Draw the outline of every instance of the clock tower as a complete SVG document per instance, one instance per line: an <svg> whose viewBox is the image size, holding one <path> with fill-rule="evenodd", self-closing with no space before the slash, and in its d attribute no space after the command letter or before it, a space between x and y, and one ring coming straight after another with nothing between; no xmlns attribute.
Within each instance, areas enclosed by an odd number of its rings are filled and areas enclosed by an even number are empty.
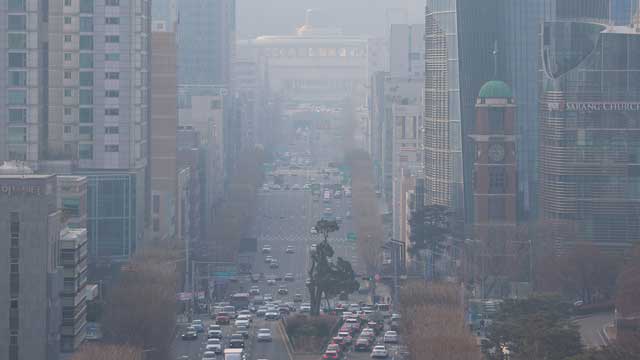
<svg viewBox="0 0 640 360"><path fill-rule="evenodd" d="M491 265L494 269L492 276L501 277L509 277L509 270L507 264L510 251L510 243L515 233L517 221L517 181L516 142L516 105L510 87L502 81L493 80L484 84L480 90L475 105L476 110L475 129L471 137L474 151L473 174L473 219L474 237L488 254L492 254ZM500 267L502 261L506 265Z"/></svg>

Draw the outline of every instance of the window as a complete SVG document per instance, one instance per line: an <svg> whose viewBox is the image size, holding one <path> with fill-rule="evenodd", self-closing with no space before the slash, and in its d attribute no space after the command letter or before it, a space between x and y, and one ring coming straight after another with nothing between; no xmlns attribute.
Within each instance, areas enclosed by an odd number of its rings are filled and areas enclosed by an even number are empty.
<svg viewBox="0 0 640 360"><path fill-rule="evenodd" d="M9 123L12 124L22 124L26 123L26 109L9 109L8 111Z"/></svg>
<svg viewBox="0 0 640 360"><path fill-rule="evenodd" d="M495 134L502 134L504 131L504 108L489 108L489 127L490 133Z"/></svg>
<svg viewBox="0 0 640 360"><path fill-rule="evenodd" d="M82 123L92 123L93 121L93 109L91 108L80 108L79 111L79 122Z"/></svg>
<svg viewBox="0 0 640 360"><path fill-rule="evenodd" d="M25 30L26 28L26 15L8 15L8 30Z"/></svg>
<svg viewBox="0 0 640 360"><path fill-rule="evenodd" d="M81 89L79 93L79 101L80 105L92 105L93 103L93 90Z"/></svg>
<svg viewBox="0 0 640 360"><path fill-rule="evenodd" d="M76 198L63 198L62 201L62 209L64 213L70 216L79 216L80 212L80 200Z"/></svg>
<svg viewBox="0 0 640 360"><path fill-rule="evenodd" d="M105 36L105 43L119 43L119 36L117 35L109 35Z"/></svg>
<svg viewBox="0 0 640 360"><path fill-rule="evenodd" d="M91 144L79 144L79 158L82 159L93 159L93 145Z"/></svg>
<svg viewBox="0 0 640 360"><path fill-rule="evenodd" d="M93 140L93 127L91 126L80 126L79 129L79 133L81 140Z"/></svg>
<svg viewBox="0 0 640 360"><path fill-rule="evenodd" d="M9 68L10 67L14 68L18 67L23 68L21 67L26 67L26 53L16 53L10 52L8 55Z"/></svg>
<svg viewBox="0 0 640 360"><path fill-rule="evenodd" d="M72 40L72 36L70 35L64 35L64 42L66 43L70 43Z"/></svg>
<svg viewBox="0 0 640 360"><path fill-rule="evenodd" d="M71 6L72 4L72 0L64 0L64 5L67 6Z"/></svg>
<svg viewBox="0 0 640 360"><path fill-rule="evenodd" d="M110 116L118 116L119 114L119 108L106 108L105 111L105 115Z"/></svg>
<svg viewBox="0 0 640 360"><path fill-rule="evenodd" d="M93 72L80 72L79 75L79 80L80 86L92 86L93 84Z"/></svg>
<svg viewBox="0 0 640 360"><path fill-rule="evenodd" d="M8 36L8 45L9 49L26 49L26 34L22 33L9 33Z"/></svg>
<svg viewBox="0 0 640 360"><path fill-rule="evenodd" d="M105 145L105 152L118 152L119 150L119 146L117 145Z"/></svg>
<svg viewBox="0 0 640 360"><path fill-rule="evenodd" d="M11 12L20 12L25 11L25 0L9 0L8 3L8 10Z"/></svg>
<svg viewBox="0 0 640 360"><path fill-rule="evenodd" d="M153 210L154 214L158 214L160 210L160 195L153 194Z"/></svg>
<svg viewBox="0 0 640 360"><path fill-rule="evenodd" d="M108 126L106 127L105 128L105 134L118 134L119 132L119 128L116 126Z"/></svg>
<svg viewBox="0 0 640 360"><path fill-rule="evenodd" d="M72 54L70 53L64 53L64 61L68 62L72 60Z"/></svg>
<svg viewBox="0 0 640 360"><path fill-rule="evenodd" d="M80 68L93 68L93 54L87 53L81 53L79 56L79 62Z"/></svg>
<svg viewBox="0 0 640 360"><path fill-rule="evenodd" d="M80 17L80 32L93 32L93 17L86 17L82 16L84 17Z"/></svg>
<svg viewBox="0 0 640 360"><path fill-rule="evenodd" d="M27 139L27 136L26 127L9 127L8 130L8 142L11 144L22 144L26 143Z"/></svg>
<svg viewBox="0 0 640 360"><path fill-rule="evenodd" d="M120 54L118 53L105 53L105 60L108 61L119 61L120 59Z"/></svg>
<svg viewBox="0 0 640 360"><path fill-rule="evenodd" d="M72 127L68 125L65 125L63 129L64 129L64 133L66 134L70 134L72 131Z"/></svg>
<svg viewBox="0 0 640 360"><path fill-rule="evenodd" d="M108 79L119 79L119 72L106 72L105 74L105 78Z"/></svg>
<svg viewBox="0 0 640 360"><path fill-rule="evenodd" d="M498 198L490 197L488 201L488 214L489 220L498 221L503 221L506 219L505 206L505 202L503 198Z"/></svg>
<svg viewBox="0 0 640 360"><path fill-rule="evenodd" d="M119 91L117 90L106 90L105 93L105 97L115 98L119 97Z"/></svg>
<svg viewBox="0 0 640 360"><path fill-rule="evenodd" d="M26 90L8 90L7 93L7 103L10 105L26 105Z"/></svg>
<svg viewBox="0 0 640 360"><path fill-rule="evenodd" d="M93 13L93 0L80 0L80 13Z"/></svg>
<svg viewBox="0 0 640 360"><path fill-rule="evenodd" d="M158 218L154 218L153 221L153 230L154 232L158 232L160 227L159 220Z"/></svg>
<svg viewBox="0 0 640 360"><path fill-rule="evenodd" d="M72 95L72 89L70 88L65 88L64 91L64 97L71 97Z"/></svg>
<svg viewBox="0 0 640 360"><path fill-rule="evenodd" d="M7 74L9 74L9 86L26 86L26 72L24 71L11 71Z"/></svg>
<svg viewBox="0 0 640 360"><path fill-rule="evenodd" d="M93 48L93 36L89 35L80 35L80 45L79 43L80 50L92 50Z"/></svg>
<svg viewBox="0 0 640 360"><path fill-rule="evenodd" d="M105 5L110 6L119 6L119 0L105 0Z"/></svg>
<svg viewBox="0 0 640 360"><path fill-rule="evenodd" d="M69 71L64 71L64 79L70 80L72 77L72 73Z"/></svg>
<svg viewBox="0 0 640 360"><path fill-rule="evenodd" d="M64 19L64 24L69 25L72 23L72 18L69 16L65 16Z"/></svg>
<svg viewBox="0 0 640 360"><path fill-rule="evenodd" d="M506 188L506 172L504 167L500 166L499 167L495 166L491 166L489 169L489 193L494 194L500 194L505 192Z"/></svg>
<svg viewBox="0 0 640 360"><path fill-rule="evenodd" d="M117 17L106 17L105 22L107 24L114 24L112 25L120 24L120 19Z"/></svg>
<svg viewBox="0 0 640 360"><path fill-rule="evenodd" d="M222 105L220 100L211 100L210 105L210 109L214 110L219 109L221 109Z"/></svg>
<svg viewBox="0 0 640 360"><path fill-rule="evenodd" d="M72 109L68 107L65 107L64 110L64 115L66 116L70 116L72 113Z"/></svg>

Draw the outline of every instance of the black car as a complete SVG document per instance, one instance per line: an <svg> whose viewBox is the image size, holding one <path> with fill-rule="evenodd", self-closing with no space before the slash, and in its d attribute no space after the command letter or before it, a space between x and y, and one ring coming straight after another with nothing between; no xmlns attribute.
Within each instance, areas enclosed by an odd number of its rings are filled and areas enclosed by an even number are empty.
<svg viewBox="0 0 640 360"><path fill-rule="evenodd" d="M278 289L278 294L281 295L286 295L288 294L288 290L289 289L282 287Z"/></svg>
<svg viewBox="0 0 640 360"><path fill-rule="evenodd" d="M232 334L230 339L229 342L229 347L232 348L244 348L245 346L245 342L243 334L235 333L233 334Z"/></svg>
<svg viewBox="0 0 640 360"><path fill-rule="evenodd" d="M184 340L196 340L198 339L198 335L197 332L193 331L187 331L181 335L181 339Z"/></svg>

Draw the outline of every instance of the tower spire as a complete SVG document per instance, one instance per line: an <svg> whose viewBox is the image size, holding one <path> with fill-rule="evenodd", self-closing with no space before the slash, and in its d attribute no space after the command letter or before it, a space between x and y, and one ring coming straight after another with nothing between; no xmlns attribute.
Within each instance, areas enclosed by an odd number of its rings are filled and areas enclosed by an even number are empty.
<svg viewBox="0 0 640 360"><path fill-rule="evenodd" d="M493 56L494 66L494 70L493 79L497 80L498 78L498 44L497 40L494 40L494 48L492 52Z"/></svg>

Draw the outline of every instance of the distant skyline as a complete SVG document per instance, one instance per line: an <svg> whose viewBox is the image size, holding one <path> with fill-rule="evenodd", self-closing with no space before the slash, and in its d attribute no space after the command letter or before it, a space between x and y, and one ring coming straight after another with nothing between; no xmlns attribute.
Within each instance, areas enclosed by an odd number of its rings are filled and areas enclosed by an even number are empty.
<svg viewBox="0 0 640 360"><path fill-rule="evenodd" d="M331 25L342 28L345 34L360 35L373 35L380 36L384 34L384 26L387 9L398 8L407 8L409 23L424 23L424 8L425 0L237 0L237 30L239 39L246 39L261 35L285 35L292 34L298 26L303 25L306 9L313 8L321 10L331 21Z"/></svg>

